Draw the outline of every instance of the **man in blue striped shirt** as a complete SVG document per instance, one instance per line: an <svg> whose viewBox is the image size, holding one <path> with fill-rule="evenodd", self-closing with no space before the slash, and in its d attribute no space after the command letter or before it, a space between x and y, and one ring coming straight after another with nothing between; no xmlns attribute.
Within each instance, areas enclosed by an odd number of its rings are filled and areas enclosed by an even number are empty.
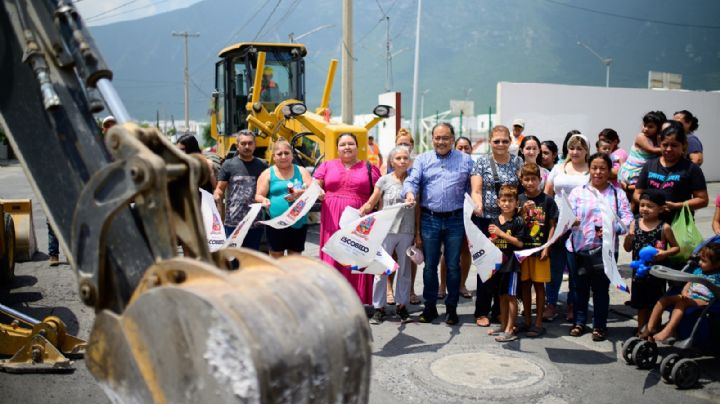
<svg viewBox="0 0 720 404"><path fill-rule="evenodd" d="M444 254L447 271L446 323L450 325L458 324L457 308L460 284L460 270L459 261L461 245L465 235L462 215L463 211L464 195L467 191L473 162L469 155L454 149L455 132L450 123L438 123L432 130L432 141L433 149L418 156L404 184L406 202L414 203L419 192L421 212L420 232L425 263L423 274L425 307L419 318L419 322L428 323L439 317L436 306L439 285L437 272L441 251L441 245L444 245Z"/></svg>

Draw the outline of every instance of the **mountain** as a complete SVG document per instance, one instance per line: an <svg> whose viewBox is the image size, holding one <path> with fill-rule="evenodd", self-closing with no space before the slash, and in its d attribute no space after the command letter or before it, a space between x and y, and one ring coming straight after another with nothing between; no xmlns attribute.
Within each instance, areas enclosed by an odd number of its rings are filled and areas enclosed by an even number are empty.
<svg viewBox="0 0 720 404"><path fill-rule="evenodd" d="M697 90L720 90L720 25L715 17L720 15L720 2L713 0L695 0L686 4L668 0L608 0L603 2L555 0L451 0L423 2L420 59L420 91L430 90L425 97L425 115L449 109L449 99L469 99L475 101L475 113L481 113L494 106L497 81L561 83L604 86L605 67L598 58L576 43L582 41L604 57L612 58L610 81L613 87L647 87L648 70L683 73L683 88ZM289 33L299 35L326 24L335 24L301 39L308 49L306 82L308 107L314 108L319 102L329 60L341 57L341 2L336 0L287 0L283 1L205 0L189 7L142 19L90 28L106 60L115 73L114 82L132 116L153 121L157 110L166 119L183 120L183 41L171 33L184 31L201 34L198 38L189 38L191 85L191 119L206 120L209 96L214 87L213 73L218 51L232 43L255 40L287 42ZM355 114L368 113L377 102L377 94L384 91L386 79L386 22L383 12L388 14L392 47L392 88L403 93L403 116L409 119L411 108L413 58L417 4L414 0L354 1L354 73ZM340 88L340 66L331 99L331 108L339 114Z"/></svg>

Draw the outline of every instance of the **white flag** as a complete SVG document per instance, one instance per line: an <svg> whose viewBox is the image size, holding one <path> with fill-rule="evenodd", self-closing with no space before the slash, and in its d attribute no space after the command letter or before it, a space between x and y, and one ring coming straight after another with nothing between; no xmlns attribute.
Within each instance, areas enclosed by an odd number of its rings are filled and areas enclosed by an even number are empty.
<svg viewBox="0 0 720 404"><path fill-rule="evenodd" d="M212 194L200 188L201 194L201 213L208 241L208 246L210 251L213 252L223 247L226 240L222 219L216 205Z"/></svg>
<svg viewBox="0 0 720 404"><path fill-rule="evenodd" d="M340 229L333 234L323 247L323 251L334 259L340 264L359 268L366 267L374 261L384 239L389 231L400 208L407 206L407 203L401 203L350 221L349 216L342 220ZM351 211L342 213L345 215L357 214Z"/></svg>
<svg viewBox="0 0 720 404"><path fill-rule="evenodd" d="M543 245L538 247L517 251L514 253L519 262L521 262L526 258L543 249L553 244L569 230L570 230L576 218L574 213L570 205L564 190L561 190L558 207L559 211L559 215L555 230L552 237Z"/></svg>
<svg viewBox="0 0 720 404"><path fill-rule="evenodd" d="M588 187L595 196L602 213L602 254L604 269L605 273L612 285L621 290L629 293L629 288L619 273L615 259L615 241L616 237L615 226L616 223L621 223L614 208L611 208L607 202L597 190L591 187Z"/></svg>
<svg viewBox="0 0 720 404"><path fill-rule="evenodd" d="M289 227L293 225L308 213L319 196L322 191L317 181L313 181L309 187L305 191L284 213L272 219L257 222L277 229L281 229Z"/></svg>
<svg viewBox="0 0 720 404"><path fill-rule="evenodd" d="M260 203L254 203L249 205L250 209L246 216L242 219L238 225L228 238L222 248L231 247L238 247L242 246L243 241L259 212L262 206Z"/></svg>
<svg viewBox="0 0 720 404"><path fill-rule="evenodd" d="M397 271L399 265L393 260L391 255L383 248L381 247L377 253L374 261L370 265L364 268L351 267L353 273L357 273L379 275L388 275L388 276Z"/></svg>
<svg viewBox="0 0 720 404"><path fill-rule="evenodd" d="M474 264L482 282L487 281L494 273L498 271L503 259L502 253L482 232L472 221L472 216L475 205L470 196L466 193L463 209L463 220L473 266Z"/></svg>

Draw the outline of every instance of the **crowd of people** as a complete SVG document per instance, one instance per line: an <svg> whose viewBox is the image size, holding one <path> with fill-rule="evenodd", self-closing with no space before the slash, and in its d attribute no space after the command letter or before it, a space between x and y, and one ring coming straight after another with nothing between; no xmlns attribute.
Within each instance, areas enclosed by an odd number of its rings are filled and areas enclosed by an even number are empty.
<svg viewBox="0 0 720 404"><path fill-rule="evenodd" d="M416 155L412 135L404 128L397 133L395 146L384 159L373 152L372 162L358 159L358 139L350 132L337 137L337 159L322 162L312 174L293 163L291 146L284 140L273 143L273 166L254 156L255 134L242 130L237 137L237 155L224 162L218 174L214 194L216 201L225 201L225 224L228 235L245 215L251 203L261 203L271 218L280 215L316 180L321 187L320 258L339 271L355 289L361 302L374 309L370 322L377 325L386 319L386 305L397 305L395 312L402 322L413 321L407 306L420 303L414 289L417 260L409 258L408 250L421 251L424 258L422 299L425 306L416 321L429 324L440 317L436 303L444 299L446 324L459 324L457 309L460 298L473 298L466 286L471 261L463 220L463 207L466 192L475 204L472 221L501 251L504 259L497 273L484 282L478 276L474 314L477 326L486 327L498 342L512 341L521 336L537 337L546 332L542 323L554 321L563 311L573 337L591 331L593 341L606 340L610 281L603 271L601 255L603 240L601 198L617 215L614 231L616 252L621 245L619 235L625 235L622 246L637 259L640 248L650 244L660 250L653 262L679 266L669 260L679 249L670 225L685 205L693 212L708 206L709 199L702 169L703 147L695 132L699 120L684 109L668 120L662 111L652 111L643 116L641 132L636 136L629 153L619 147L620 138L614 129L603 129L593 140L576 130L568 132L560 149L555 142L524 134L525 122L516 118L511 129L498 124L489 133L490 152L473 159L473 141L456 135L451 124L440 122L431 131L432 150ZM321 251L323 246L338 229L344 208L353 207L363 215L403 201L414 208L402 208L382 245L400 266L393 276L356 274ZM658 326L657 307L667 305L665 281L638 278L633 275L630 305L639 311L637 334L651 338ZM308 226L304 219L285 231L267 230L266 235L271 256L303 253ZM572 227L548 247L519 262L513 252L544 245L556 232L560 198L566 198L576 219ZM700 268L706 274L717 274L720 261L720 250L711 245ZM242 245L258 250L264 226L254 226ZM707 289L699 299L696 288L680 292L697 304L707 300ZM558 303L564 274L568 275L568 289L564 306ZM712 229L720 234L720 195ZM587 305L593 296L592 327ZM537 315L532 319L533 290ZM523 313L518 313L518 300L522 301ZM665 330L655 338L667 338Z"/></svg>

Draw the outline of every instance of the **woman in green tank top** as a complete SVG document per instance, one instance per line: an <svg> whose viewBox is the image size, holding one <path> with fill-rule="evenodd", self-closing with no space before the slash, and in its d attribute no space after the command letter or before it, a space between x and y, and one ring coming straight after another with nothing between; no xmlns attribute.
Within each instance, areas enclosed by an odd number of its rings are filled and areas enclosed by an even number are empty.
<svg viewBox="0 0 720 404"><path fill-rule="evenodd" d="M292 163L293 156L290 144L286 140L281 138L273 143L273 164L260 175L258 179L256 195L256 201L262 204L267 210L270 218L274 218L283 214L305 190L310 184L312 179L309 173L304 167L300 167ZM285 229L274 229L268 225L266 234L269 246L269 252L272 257L284 257L286 250L288 255L299 254L303 252L307 231L307 218L303 217L292 226Z"/></svg>

